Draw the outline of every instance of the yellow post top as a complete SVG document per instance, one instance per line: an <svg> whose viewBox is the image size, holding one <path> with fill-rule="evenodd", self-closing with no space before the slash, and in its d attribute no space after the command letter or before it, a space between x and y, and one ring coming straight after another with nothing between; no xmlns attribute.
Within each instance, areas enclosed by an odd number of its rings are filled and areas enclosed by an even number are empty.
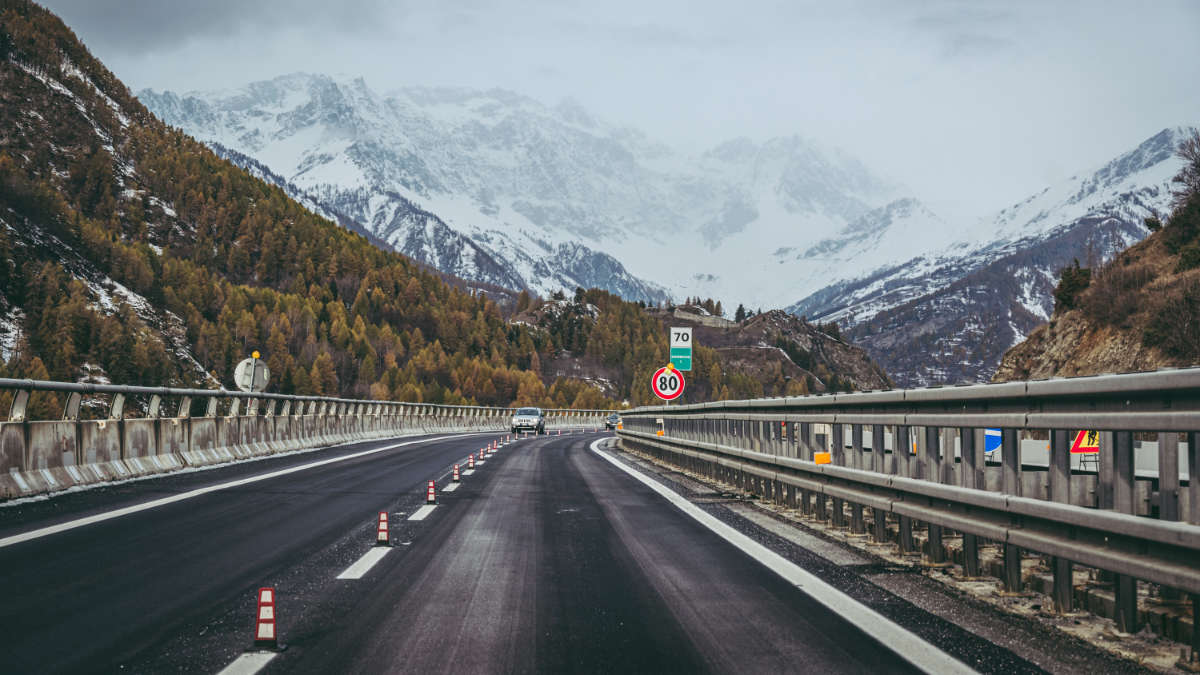
<svg viewBox="0 0 1200 675"><path fill-rule="evenodd" d="M253 351L251 355L253 359L259 359L260 357L260 353L256 350L254 351Z"/></svg>
<svg viewBox="0 0 1200 675"><path fill-rule="evenodd" d="M675 368L673 362L669 362L666 367L669 370L674 370Z"/></svg>

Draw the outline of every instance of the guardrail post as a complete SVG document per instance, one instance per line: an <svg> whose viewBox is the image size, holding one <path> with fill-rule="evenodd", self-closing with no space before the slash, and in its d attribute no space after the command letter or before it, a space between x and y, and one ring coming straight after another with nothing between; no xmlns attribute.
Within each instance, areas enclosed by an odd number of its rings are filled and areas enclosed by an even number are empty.
<svg viewBox="0 0 1200 675"><path fill-rule="evenodd" d="M912 478L912 460L917 456L913 451L912 430L911 426L895 425L892 429L892 473L907 478Z"/></svg>
<svg viewBox="0 0 1200 675"><path fill-rule="evenodd" d="M893 446L894 472L904 477L911 477L913 455L912 454L911 427L899 425L893 428ZM902 515L898 519L898 543L901 553L907 554L914 552L914 544L912 536L912 521L910 517Z"/></svg>
<svg viewBox="0 0 1200 675"><path fill-rule="evenodd" d="M978 487L979 475L977 471L979 448L977 447L974 429L968 428L959 428L962 458L960 474L961 487L974 489ZM976 577L980 576L979 547L977 535L963 532L963 560L964 576L969 577Z"/></svg>
<svg viewBox="0 0 1200 675"><path fill-rule="evenodd" d="M847 466L856 469L864 469L863 432L863 425L859 424L851 424L851 445L847 460Z"/></svg>
<svg viewBox="0 0 1200 675"><path fill-rule="evenodd" d="M1179 494L1180 490L1178 446L1179 437L1177 431L1158 433L1158 472L1159 520L1176 522L1181 519ZM1182 598L1176 589L1160 586L1160 595L1164 600L1176 602Z"/></svg>
<svg viewBox="0 0 1200 675"><path fill-rule="evenodd" d="M887 473L887 454L885 445L886 425L880 424L876 424L872 426L872 449L873 459L872 466L873 470L879 473Z"/></svg>
<svg viewBox="0 0 1200 675"><path fill-rule="evenodd" d="M885 472L886 450L884 446L885 426L881 424L874 424L872 428L872 449L874 470L881 473ZM872 508L873 522L873 538L875 542L881 543L887 541L887 511L880 509Z"/></svg>
<svg viewBox="0 0 1200 675"><path fill-rule="evenodd" d="M1020 496L1021 486L1019 473L1020 469L1019 430L1011 428L1003 428L1001 432L1002 492L1009 495ZM1010 593L1018 593L1023 589L1022 566L1022 553L1020 548L1006 541L1003 545L1003 557L1004 589Z"/></svg>
<svg viewBox="0 0 1200 675"><path fill-rule="evenodd" d="M932 479L936 482L942 482L943 472L942 466L943 464L940 428L927 426L924 431L925 443L926 463L928 467L927 477ZM928 523L928 554L930 562L934 564L940 564L945 562L945 552L943 544L943 529L941 525Z"/></svg>
<svg viewBox="0 0 1200 675"><path fill-rule="evenodd" d="M832 447L831 448L833 463L840 466L846 466L846 456L844 444L844 426L840 423L831 424ZM845 518L843 502L841 498L832 497L832 523L834 527L845 527Z"/></svg>
<svg viewBox="0 0 1200 675"><path fill-rule="evenodd" d="M1049 491L1051 501L1070 505L1070 484L1071 474L1068 432L1064 429L1055 429L1050 431L1051 441L1049 464ZM1050 556L1053 576L1053 600L1056 611L1069 612L1073 607L1073 566L1071 561L1060 556Z"/></svg>
<svg viewBox="0 0 1200 675"><path fill-rule="evenodd" d="M1136 515L1135 455L1132 432L1117 431L1113 433L1113 458L1114 468L1113 497L1113 509L1120 513ZM1119 630L1129 633L1136 633L1141 629L1137 605L1137 579L1128 575L1116 574L1114 578L1114 590L1116 610L1116 623Z"/></svg>
<svg viewBox="0 0 1200 675"><path fill-rule="evenodd" d="M1188 452L1188 502L1189 512L1188 521L1193 524L1200 524L1200 432L1187 432ZM1193 623L1191 645L1193 654L1200 655L1200 594L1191 594L1192 616Z"/></svg>

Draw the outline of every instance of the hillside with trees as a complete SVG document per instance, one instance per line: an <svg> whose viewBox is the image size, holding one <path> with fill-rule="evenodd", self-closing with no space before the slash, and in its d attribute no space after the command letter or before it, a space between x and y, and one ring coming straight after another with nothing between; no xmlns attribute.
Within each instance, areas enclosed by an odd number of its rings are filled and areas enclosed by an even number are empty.
<svg viewBox="0 0 1200 675"><path fill-rule="evenodd" d="M1151 217L1145 220L1151 235L1093 270L1076 262L1063 270L1055 294L1056 306L1051 320L1006 353L995 377L995 381L1151 370L1200 364L1200 133L1183 142L1178 151L1185 164L1175 178L1171 211L1165 218Z"/></svg>
<svg viewBox="0 0 1200 675"><path fill-rule="evenodd" d="M687 387L682 400L689 402L814 394L891 387L888 376L862 349L842 341L836 325L816 326L779 310L762 313L741 312L742 320L727 320L719 316L720 302L688 298L687 304L658 306L629 302L599 289L577 289L571 299L559 294L545 301L520 296L514 321L530 327L540 347L539 361L532 366L546 378L568 378L587 381L611 396L639 405L658 403L647 387L651 374L669 360L668 327L692 326L694 342L692 370L686 374Z"/></svg>
<svg viewBox="0 0 1200 675"><path fill-rule="evenodd" d="M626 399L642 403L642 388L633 385L667 360L663 325L641 306L600 291L581 291L580 303L602 310L585 320L565 314L545 323L522 321L519 314L547 304L524 293L516 302L516 319L481 292L450 280L305 209L277 186L254 177L148 112L55 15L28 0L0 0L0 376L65 380L210 387L229 383L235 363L259 349L273 372L271 391L443 403L607 407ZM764 383L702 349L696 361L704 369L694 393L721 397L799 393L801 384ZM550 367L570 353L583 355L611 378L585 370L560 371Z"/></svg>
<svg viewBox="0 0 1200 675"><path fill-rule="evenodd" d="M494 303L454 288L400 255L384 251L300 207L278 188L251 177L189 137L155 119L53 13L25 0L0 1L0 222L0 311L6 339L3 348L6 375L151 384L210 385L228 381L233 365L255 348L262 351L274 374L273 391L488 404L563 403L528 369L535 347L527 330L507 323Z"/></svg>

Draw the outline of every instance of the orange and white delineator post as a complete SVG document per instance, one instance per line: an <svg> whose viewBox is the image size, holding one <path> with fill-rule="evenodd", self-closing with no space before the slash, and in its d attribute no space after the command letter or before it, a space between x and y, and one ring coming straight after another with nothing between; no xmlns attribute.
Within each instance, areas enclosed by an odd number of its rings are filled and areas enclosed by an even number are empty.
<svg viewBox="0 0 1200 675"><path fill-rule="evenodd" d="M474 454L468 455L468 470L474 470L475 466L475 458Z"/></svg>
<svg viewBox="0 0 1200 675"><path fill-rule="evenodd" d="M377 538L376 545L381 546L390 546L389 521L389 517L386 511L379 512L377 528Z"/></svg>
<svg viewBox="0 0 1200 675"><path fill-rule="evenodd" d="M452 482L460 482L460 475L459 464L453 464L452 478Z"/></svg>
<svg viewBox="0 0 1200 675"><path fill-rule="evenodd" d="M427 486L427 504L432 504L436 503L436 485L434 480L429 480Z"/></svg>
<svg viewBox="0 0 1200 675"><path fill-rule="evenodd" d="M275 649L277 646L275 602L275 589L271 587L264 587L259 589L257 599L257 608L255 634L255 646L260 648Z"/></svg>

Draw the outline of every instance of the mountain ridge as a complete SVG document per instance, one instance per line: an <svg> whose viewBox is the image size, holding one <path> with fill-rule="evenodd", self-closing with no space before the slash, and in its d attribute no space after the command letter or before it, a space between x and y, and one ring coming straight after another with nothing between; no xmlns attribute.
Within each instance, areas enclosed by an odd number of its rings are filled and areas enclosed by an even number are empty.
<svg viewBox="0 0 1200 675"><path fill-rule="evenodd" d="M414 87L374 94L361 79L336 79L321 75L293 74L219 93L140 92L140 97L167 120L208 142L217 142L255 158L302 187L329 186L331 192L364 187L373 194L398 193L519 270L528 287L546 295L559 287L528 282L542 268L570 281L571 273L554 264L558 244L569 241L610 257L609 268L620 265L649 301L694 294L732 298L770 294L780 303L794 292L764 282L779 276L742 267L736 274L723 268L726 260L758 256L762 241L783 239L798 246L810 245L895 196L898 189L844 153L796 135L757 141L733 139L691 158L630 129L606 124L575 105L550 107L513 92ZM371 214L353 213L368 228Z"/></svg>
<svg viewBox="0 0 1200 675"><path fill-rule="evenodd" d="M976 225L972 232L991 232L991 238L969 245L962 240L981 235L968 233L939 250L857 279L839 281L791 305L788 310L819 321L839 321L847 335L860 342L903 387L989 380L1003 353L1050 317L1058 271L1075 260L1102 262L1147 236L1141 220L1164 210L1170 199L1170 181L1178 163L1172 158L1177 144L1194 130L1190 127L1172 127L1156 133L1131 150L1087 172L1083 172L997 212L991 225Z"/></svg>

